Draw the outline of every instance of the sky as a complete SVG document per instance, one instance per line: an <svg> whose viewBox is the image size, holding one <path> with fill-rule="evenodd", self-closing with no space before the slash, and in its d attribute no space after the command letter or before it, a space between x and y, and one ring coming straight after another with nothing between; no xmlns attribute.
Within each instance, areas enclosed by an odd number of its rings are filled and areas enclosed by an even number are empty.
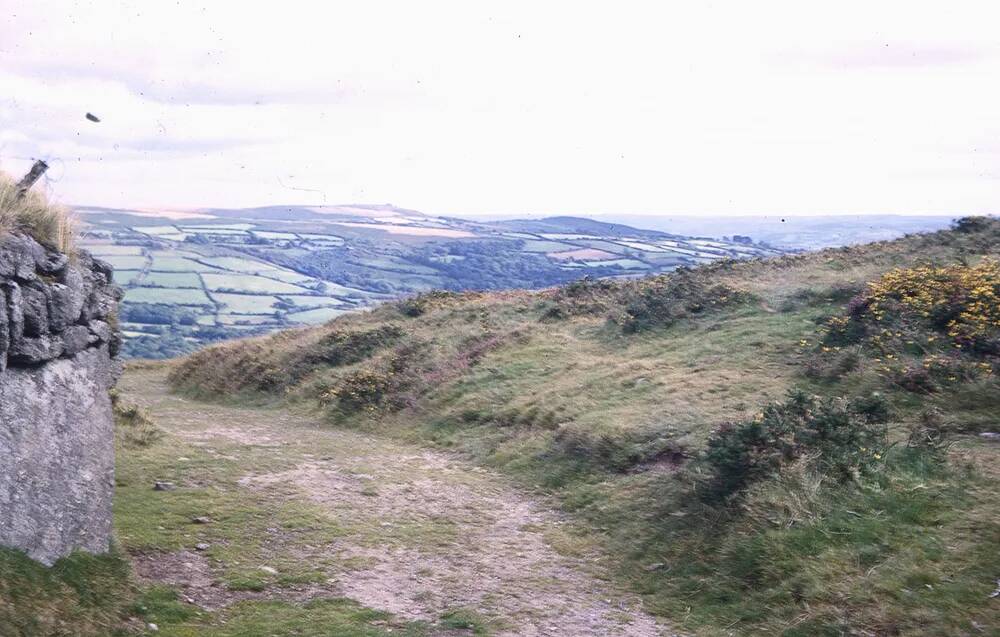
<svg viewBox="0 0 1000 637"><path fill-rule="evenodd" d="M1000 212L1000 3L989 1L698 2L476 1L254 2L92 2L0 0L0 169L19 175L38 157L51 164L44 188L60 203L145 208L241 207L280 204L389 203L430 213L463 216L509 214L962 214Z"/></svg>

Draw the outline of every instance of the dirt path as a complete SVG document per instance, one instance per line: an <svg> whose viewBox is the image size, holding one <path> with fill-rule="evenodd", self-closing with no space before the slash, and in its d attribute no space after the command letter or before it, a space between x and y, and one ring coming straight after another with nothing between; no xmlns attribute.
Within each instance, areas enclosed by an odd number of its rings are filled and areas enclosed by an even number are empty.
<svg viewBox="0 0 1000 637"><path fill-rule="evenodd" d="M240 475L213 488L232 489L242 498L300 503L318 509L337 525L337 532L305 543L291 541L278 528L267 539L267 554L287 572L300 563L313 568L332 559L337 565L322 582L227 594L212 572L225 568L224 557L212 562L190 549L136 561L141 576L185 587L191 600L209 609L243 599L280 599L300 601L325 596L341 596L406 619L433 621L458 608L495 620L491 634L526 636L652 636L673 634L641 610L635 597L617 590L597 572L595 556L567 530L567 524L557 512L510 486L500 477L451 456L321 424L308 415L281 411L206 405L168 394L160 372L129 372L121 383L126 397L149 408L158 424L178 446L189 445L240 467Z"/></svg>

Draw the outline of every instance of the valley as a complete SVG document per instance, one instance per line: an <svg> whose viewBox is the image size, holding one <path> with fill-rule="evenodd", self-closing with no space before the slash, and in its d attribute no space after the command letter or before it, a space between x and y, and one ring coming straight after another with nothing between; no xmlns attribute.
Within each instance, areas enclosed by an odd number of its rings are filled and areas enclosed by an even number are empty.
<svg viewBox="0 0 1000 637"><path fill-rule="evenodd" d="M214 341L263 333L284 327L320 324L338 316L398 297L430 290L537 288L564 283L584 277L632 277L730 258L770 257L786 252L747 240L733 241L688 237L571 217L521 221L477 222L428 215L386 206L273 207L240 210L154 211L77 208L76 214L83 227L82 245L115 268L115 281L127 289L121 314L126 356L153 358L177 356Z"/></svg>

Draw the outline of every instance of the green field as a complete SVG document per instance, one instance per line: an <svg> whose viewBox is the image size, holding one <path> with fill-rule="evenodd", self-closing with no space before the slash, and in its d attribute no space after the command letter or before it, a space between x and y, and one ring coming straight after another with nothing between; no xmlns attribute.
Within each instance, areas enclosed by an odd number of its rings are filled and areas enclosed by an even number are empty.
<svg viewBox="0 0 1000 637"><path fill-rule="evenodd" d="M300 237L304 239L326 241L334 243L344 243L344 238L336 235L329 234L303 233L298 233Z"/></svg>
<svg viewBox="0 0 1000 637"><path fill-rule="evenodd" d="M292 303L296 306L303 309L308 308L332 306L340 306L345 305L343 301L336 297L315 295L289 294L283 294L279 296L284 301Z"/></svg>
<svg viewBox="0 0 1000 637"><path fill-rule="evenodd" d="M626 275L634 272L667 270L695 259L678 260L673 252L633 251L612 242L623 241L644 247L671 240L671 236L569 217L539 221L477 222L421 216L405 210L392 217L393 224L360 220L366 213L350 206L319 218L308 206L296 217L295 207L279 206L277 210L266 207L247 211L243 217L204 211L205 218L176 219L133 216L129 210L83 211L88 231L83 241L121 273L116 278L121 284L175 291L170 293L134 292L128 296L128 303L157 302L160 308L133 308L136 317L173 326L163 338L162 350L165 357L188 352L183 342L211 343L225 334L225 330L199 330L192 322L192 305L182 311L167 308L169 297L205 303L201 295L182 292L199 288L217 293L301 296L296 307L307 310L323 307L356 308L433 289L476 290L549 287L593 273ZM599 263L567 262L542 257L545 252L575 250L587 243L611 250L608 260L622 257L620 273L601 268L616 261ZM125 354L154 357L156 344L146 339ZM723 256L756 249L721 241L730 251L701 246ZM261 309L259 301L233 301L233 306L271 314L272 308ZM286 324L330 316L329 311L287 317ZM198 325L213 324L216 318L194 318ZM304 298L314 292L324 299ZM404 234L385 233L390 227ZM198 316L214 309L193 311ZM352 301L339 304L333 297Z"/></svg>
<svg viewBox="0 0 1000 637"><path fill-rule="evenodd" d="M141 274L141 270L123 270L116 269L113 274L114 282L120 285L127 285L134 279Z"/></svg>
<svg viewBox="0 0 1000 637"><path fill-rule="evenodd" d="M211 290L237 290L249 292L270 293L302 293L308 290L299 286L258 276L248 274L204 273L202 277L207 288Z"/></svg>
<svg viewBox="0 0 1000 637"><path fill-rule="evenodd" d="M130 255L141 255L143 248L139 246L122 246L116 245L98 244L89 246L90 253L100 257L115 255L123 256Z"/></svg>
<svg viewBox="0 0 1000 637"><path fill-rule="evenodd" d="M235 271L237 272L252 273L278 269L274 265L258 261L236 257L203 257L201 261L222 269Z"/></svg>
<svg viewBox="0 0 1000 637"><path fill-rule="evenodd" d="M117 270L141 270L145 268L148 262L145 256L121 256L113 255L99 257L113 266Z"/></svg>
<svg viewBox="0 0 1000 637"><path fill-rule="evenodd" d="M273 323L273 318L265 315L241 314L218 314L218 322L223 325L230 326L238 324L256 325Z"/></svg>
<svg viewBox="0 0 1000 637"><path fill-rule="evenodd" d="M546 239L561 240L572 240L595 239L599 239L599 237L583 234L559 233L542 233L540 236Z"/></svg>
<svg viewBox="0 0 1000 637"><path fill-rule="evenodd" d="M321 324L347 313L351 310L340 309L329 307L321 307L310 310L289 314L288 319L295 322L309 324Z"/></svg>
<svg viewBox="0 0 1000 637"><path fill-rule="evenodd" d="M636 241L627 241L624 240L617 242L627 247L648 252L663 252L667 250L666 248L648 243Z"/></svg>
<svg viewBox="0 0 1000 637"><path fill-rule="evenodd" d="M187 306L193 306L202 305L210 306L214 305L202 289L143 288L139 287L126 290L125 302L134 303L173 304Z"/></svg>
<svg viewBox="0 0 1000 637"><path fill-rule="evenodd" d="M290 270L281 270L275 269L273 270L261 270L259 274L268 278L276 279L284 282L296 284L319 282L312 277Z"/></svg>
<svg viewBox="0 0 1000 637"><path fill-rule="evenodd" d="M205 230L215 230L222 229L246 231L254 228L255 224L245 223L235 223L233 224L185 224L183 228L190 231Z"/></svg>
<svg viewBox="0 0 1000 637"><path fill-rule="evenodd" d="M272 305L278 301L277 297L266 295L235 294L212 292L211 296L213 300L226 306L220 309L220 313L233 314L273 314L276 310Z"/></svg>
<svg viewBox="0 0 1000 637"><path fill-rule="evenodd" d="M199 263L189 258L165 255L163 253L153 252L153 269L158 271L181 272L204 272L219 271L211 266Z"/></svg>
<svg viewBox="0 0 1000 637"><path fill-rule="evenodd" d="M587 247L599 249L618 254L626 254L633 251L632 250L622 245L610 241L598 240L582 240L577 242L578 243Z"/></svg>
<svg viewBox="0 0 1000 637"><path fill-rule="evenodd" d="M391 257L380 257L376 258L368 258L353 260L352 262L365 266L385 270L415 274L424 274L433 276L440 275L439 271L433 268L417 264L408 263L402 260Z"/></svg>
<svg viewBox="0 0 1000 637"><path fill-rule="evenodd" d="M246 231L237 229L218 227L193 228L188 226L182 226L181 230L187 233L207 234L218 235L246 235Z"/></svg>
<svg viewBox="0 0 1000 637"><path fill-rule="evenodd" d="M543 253L565 251L574 249L575 246L568 244L550 241L526 240L521 250L525 252L532 252Z"/></svg>
<svg viewBox="0 0 1000 637"><path fill-rule="evenodd" d="M135 231L154 236L159 235L167 235L180 233L180 230L176 227L172 225L156 226L150 225L152 226L133 226Z"/></svg>
<svg viewBox="0 0 1000 637"><path fill-rule="evenodd" d="M157 286L167 288L202 288L201 280L197 273L193 272L171 272L149 271L140 284L146 286Z"/></svg>
<svg viewBox="0 0 1000 637"><path fill-rule="evenodd" d="M259 236L270 239L289 240L295 240L299 236L293 233L270 231L254 230L253 233Z"/></svg>
<svg viewBox="0 0 1000 637"><path fill-rule="evenodd" d="M608 267L617 266L626 269L648 269L650 266L642 261L631 259L613 259L615 260L595 261L585 261L584 263L589 267Z"/></svg>

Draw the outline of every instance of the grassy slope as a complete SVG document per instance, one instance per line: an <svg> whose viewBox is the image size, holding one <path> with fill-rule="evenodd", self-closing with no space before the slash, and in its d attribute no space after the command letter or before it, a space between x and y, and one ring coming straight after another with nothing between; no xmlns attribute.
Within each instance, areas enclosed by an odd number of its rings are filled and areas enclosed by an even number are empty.
<svg viewBox="0 0 1000 637"><path fill-rule="evenodd" d="M996 600L986 599L1000 570L1000 497L993 488L997 449L966 434L985 428L1000 401L995 378L953 385L930 395L911 394L886 383L870 359L835 380L811 380L803 371L817 356L818 323L843 314L846 300L889 269L922 263L953 264L1000 252L1000 223L993 221L970 232L949 231L762 262L729 262L700 268L690 278L700 284L677 298L679 303L728 295L719 283L754 294L752 301L707 306L707 311L679 315L671 324L631 334L607 319L641 296L647 284L630 282L537 293L434 295L339 319L325 326L220 346L192 357L173 374L179 388L206 398L245 396L258 400L320 401L338 424L372 429L457 449L533 484L555 490L569 507L601 534L622 563L622 575L647 594L653 607L693 630L706 634L954 634L977 630L998 635ZM795 467L756 487L736 507L713 507L692 501L681 466L697 455L711 432L722 422L745 419L795 386L826 396L856 396L883 391L895 408L893 435L898 439L924 408L939 407L958 434L945 464L896 448L878 482L861 488L839 486ZM383 327L378 337L351 337Z"/></svg>
<svg viewBox="0 0 1000 637"><path fill-rule="evenodd" d="M62 559L51 568L47 568L27 558L23 553L0 548L0 634L14 636L59 635L73 635L101 637L114 634L114 630L122 625L123 602L132 596L129 586L127 561L116 552L103 556L93 556L81 553Z"/></svg>

